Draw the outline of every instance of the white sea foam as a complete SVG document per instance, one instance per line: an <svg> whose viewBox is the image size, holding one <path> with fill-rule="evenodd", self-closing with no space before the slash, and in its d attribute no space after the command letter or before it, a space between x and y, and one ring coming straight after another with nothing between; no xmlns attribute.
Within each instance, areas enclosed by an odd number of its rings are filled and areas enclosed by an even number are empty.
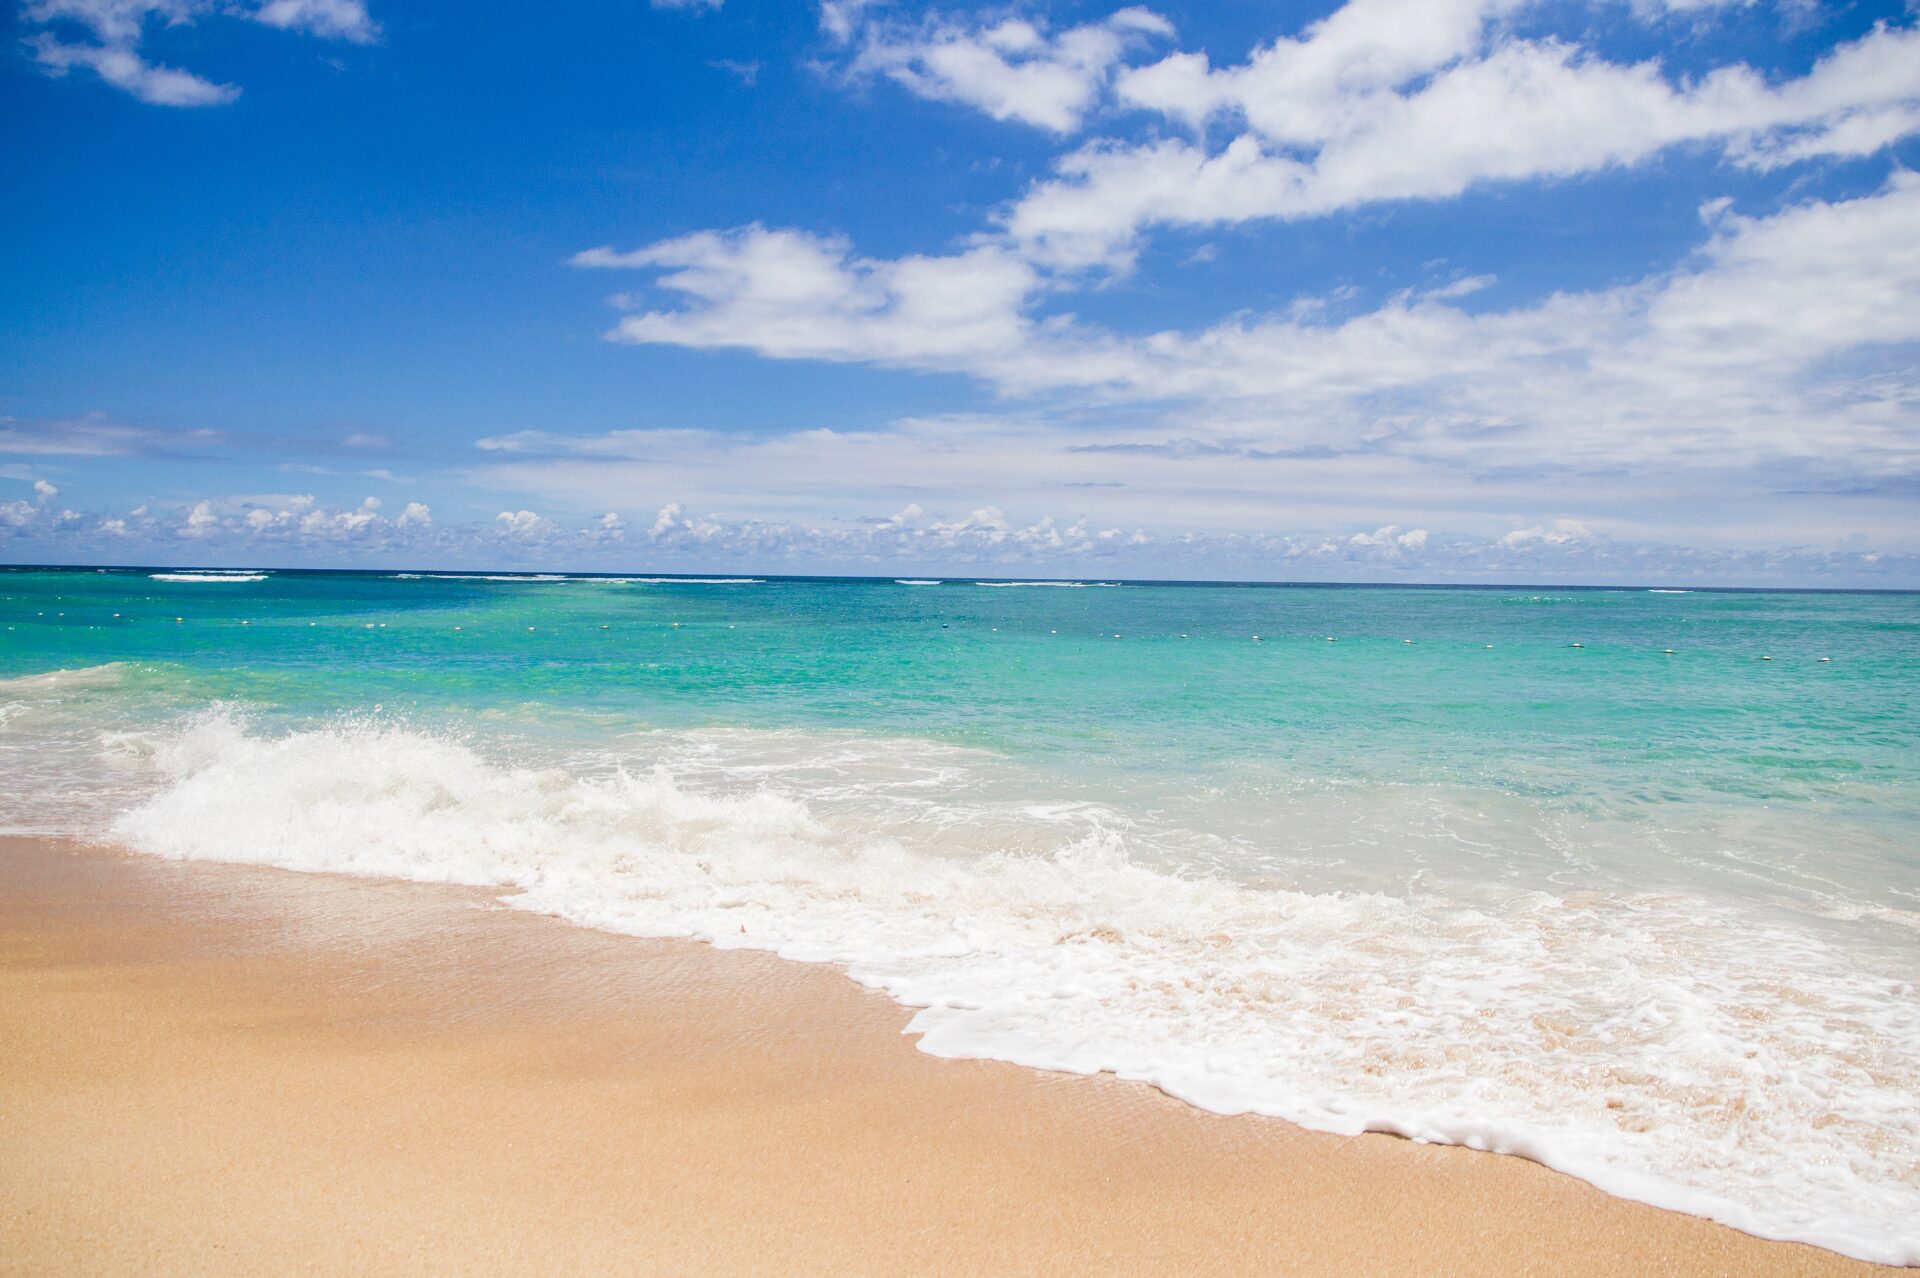
<svg viewBox="0 0 1920 1278"><path fill-rule="evenodd" d="M942 580L932 579L895 579L895 584L906 586L935 586L943 584Z"/></svg>
<svg viewBox="0 0 1920 1278"><path fill-rule="evenodd" d="M573 583L615 585L628 584L691 584L724 585L764 584L764 580L756 578L709 578L687 577L633 576L626 577L531 573L520 574L398 573L391 576L397 580L473 580L516 583Z"/></svg>
<svg viewBox="0 0 1920 1278"><path fill-rule="evenodd" d="M468 574L446 573L444 574L416 575L433 579L454 580L476 580L496 582L529 582L546 583L563 582L569 580L568 576L557 574Z"/></svg>
<svg viewBox="0 0 1920 1278"><path fill-rule="evenodd" d="M161 788L115 825L129 846L159 855L500 887L514 905L614 931L687 937L846 965L852 977L920 1010L911 1024L926 1052L1141 1079L1217 1112L1259 1111L1337 1133L1376 1130L1521 1154L1583 1177L1611 1192L1884 1262L1920 1263L1920 1005L1911 986L1808 934L1686 896L1485 890L1470 898L1292 892L1159 872L1143 865L1126 824L1087 806L993 810L948 772L972 765L949 752L930 771L946 804L932 831L905 823L877 797L903 785L897 746L869 752L895 771L865 784L857 751L831 764L832 786L773 767L751 785L700 764L713 743L685 738L692 766L599 776L499 766L465 743L392 725L354 721L272 737L217 711L147 743Z"/></svg>
<svg viewBox="0 0 1920 1278"><path fill-rule="evenodd" d="M155 573L150 575L151 580L176 583L225 583L232 584L265 581L270 575L264 572L222 571Z"/></svg>
<svg viewBox="0 0 1920 1278"><path fill-rule="evenodd" d="M1683 594L1694 593L1693 591L1685 589L1661 588L1650 588L1647 593L1672 594Z"/></svg>
<svg viewBox="0 0 1920 1278"><path fill-rule="evenodd" d="M18 693L43 692L83 686L95 686L117 682L128 670L128 664L123 662L111 662L93 666L57 670L9 678L0 679L0 693Z"/></svg>

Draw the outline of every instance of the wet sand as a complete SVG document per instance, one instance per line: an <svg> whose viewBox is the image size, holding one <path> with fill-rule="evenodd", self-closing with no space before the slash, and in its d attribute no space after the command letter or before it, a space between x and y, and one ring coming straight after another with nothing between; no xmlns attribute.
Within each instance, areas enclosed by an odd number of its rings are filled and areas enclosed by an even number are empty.
<svg viewBox="0 0 1920 1278"><path fill-rule="evenodd" d="M901 1032L909 1013L831 970L694 944L605 936L493 905L485 893L204 864L176 864L38 840L0 839L0 1273L25 1275L492 1274L1815 1274L1894 1273L1806 1246L1762 1241L1705 1221L1607 1197L1584 1183L1523 1160L1378 1136L1334 1138L1274 1120L1207 1115L1140 1085L923 1056Z"/></svg>

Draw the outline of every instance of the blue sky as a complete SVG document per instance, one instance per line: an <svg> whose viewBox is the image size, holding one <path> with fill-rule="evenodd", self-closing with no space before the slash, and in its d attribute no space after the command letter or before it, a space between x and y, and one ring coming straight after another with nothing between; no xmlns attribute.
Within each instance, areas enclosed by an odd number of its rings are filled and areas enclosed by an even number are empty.
<svg viewBox="0 0 1920 1278"><path fill-rule="evenodd" d="M1920 29L1908 4L1781 0L1370 0L1309 4L927 6L897 2L440 4L355 0L7 0L0 127L12 198L0 204L0 560L1460 581L1491 580L1920 586Z"/></svg>

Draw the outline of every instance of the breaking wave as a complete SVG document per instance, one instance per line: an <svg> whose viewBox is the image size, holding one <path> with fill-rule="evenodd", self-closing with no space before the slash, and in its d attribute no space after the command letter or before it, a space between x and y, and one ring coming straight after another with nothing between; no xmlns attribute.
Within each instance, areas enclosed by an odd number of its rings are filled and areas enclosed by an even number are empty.
<svg viewBox="0 0 1920 1278"><path fill-rule="evenodd" d="M144 741L157 788L113 825L118 839L147 854L498 888L510 904L614 932L687 937L834 964L911 1008L923 1051L1142 1080L1210 1111L1267 1113L1334 1133L1376 1130L1528 1156L1617 1194L1879 1261L1920 1263L1920 1004L1910 986L1815 936L1684 895L1483 890L1469 896L1299 892L1153 869L1124 817L1089 805L996 807L949 773L975 765L949 751L937 758L942 817L916 823L891 780L913 743L883 742L834 760L831 786L790 768L734 776L698 764L708 744L693 734L663 737L666 764L638 771L506 767L468 741L372 719L273 734L217 709Z"/></svg>

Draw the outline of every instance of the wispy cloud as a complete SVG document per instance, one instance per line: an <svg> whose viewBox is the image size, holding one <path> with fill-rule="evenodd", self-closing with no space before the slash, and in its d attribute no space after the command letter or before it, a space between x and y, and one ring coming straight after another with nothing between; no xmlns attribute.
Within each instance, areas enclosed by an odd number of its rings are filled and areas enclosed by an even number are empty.
<svg viewBox="0 0 1920 1278"><path fill-rule="evenodd" d="M60 76L77 67L91 70L103 81L149 104L178 107L214 106L233 102L241 92L238 86L213 81L193 72L154 64L141 51L149 29L184 26L210 16L235 16L275 28L330 39L371 44L381 33L361 0L250 0L229 4L211 0L27 0L21 13L26 22L37 29L27 40L39 64L48 75Z"/></svg>
<svg viewBox="0 0 1920 1278"><path fill-rule="evenodd" d="M202 451L217 444L222 436L211 430L169 431L117 423L103 414L88 414L80 417L60 419L28 419L0 416L0 454L97 457Z"/></svg>

